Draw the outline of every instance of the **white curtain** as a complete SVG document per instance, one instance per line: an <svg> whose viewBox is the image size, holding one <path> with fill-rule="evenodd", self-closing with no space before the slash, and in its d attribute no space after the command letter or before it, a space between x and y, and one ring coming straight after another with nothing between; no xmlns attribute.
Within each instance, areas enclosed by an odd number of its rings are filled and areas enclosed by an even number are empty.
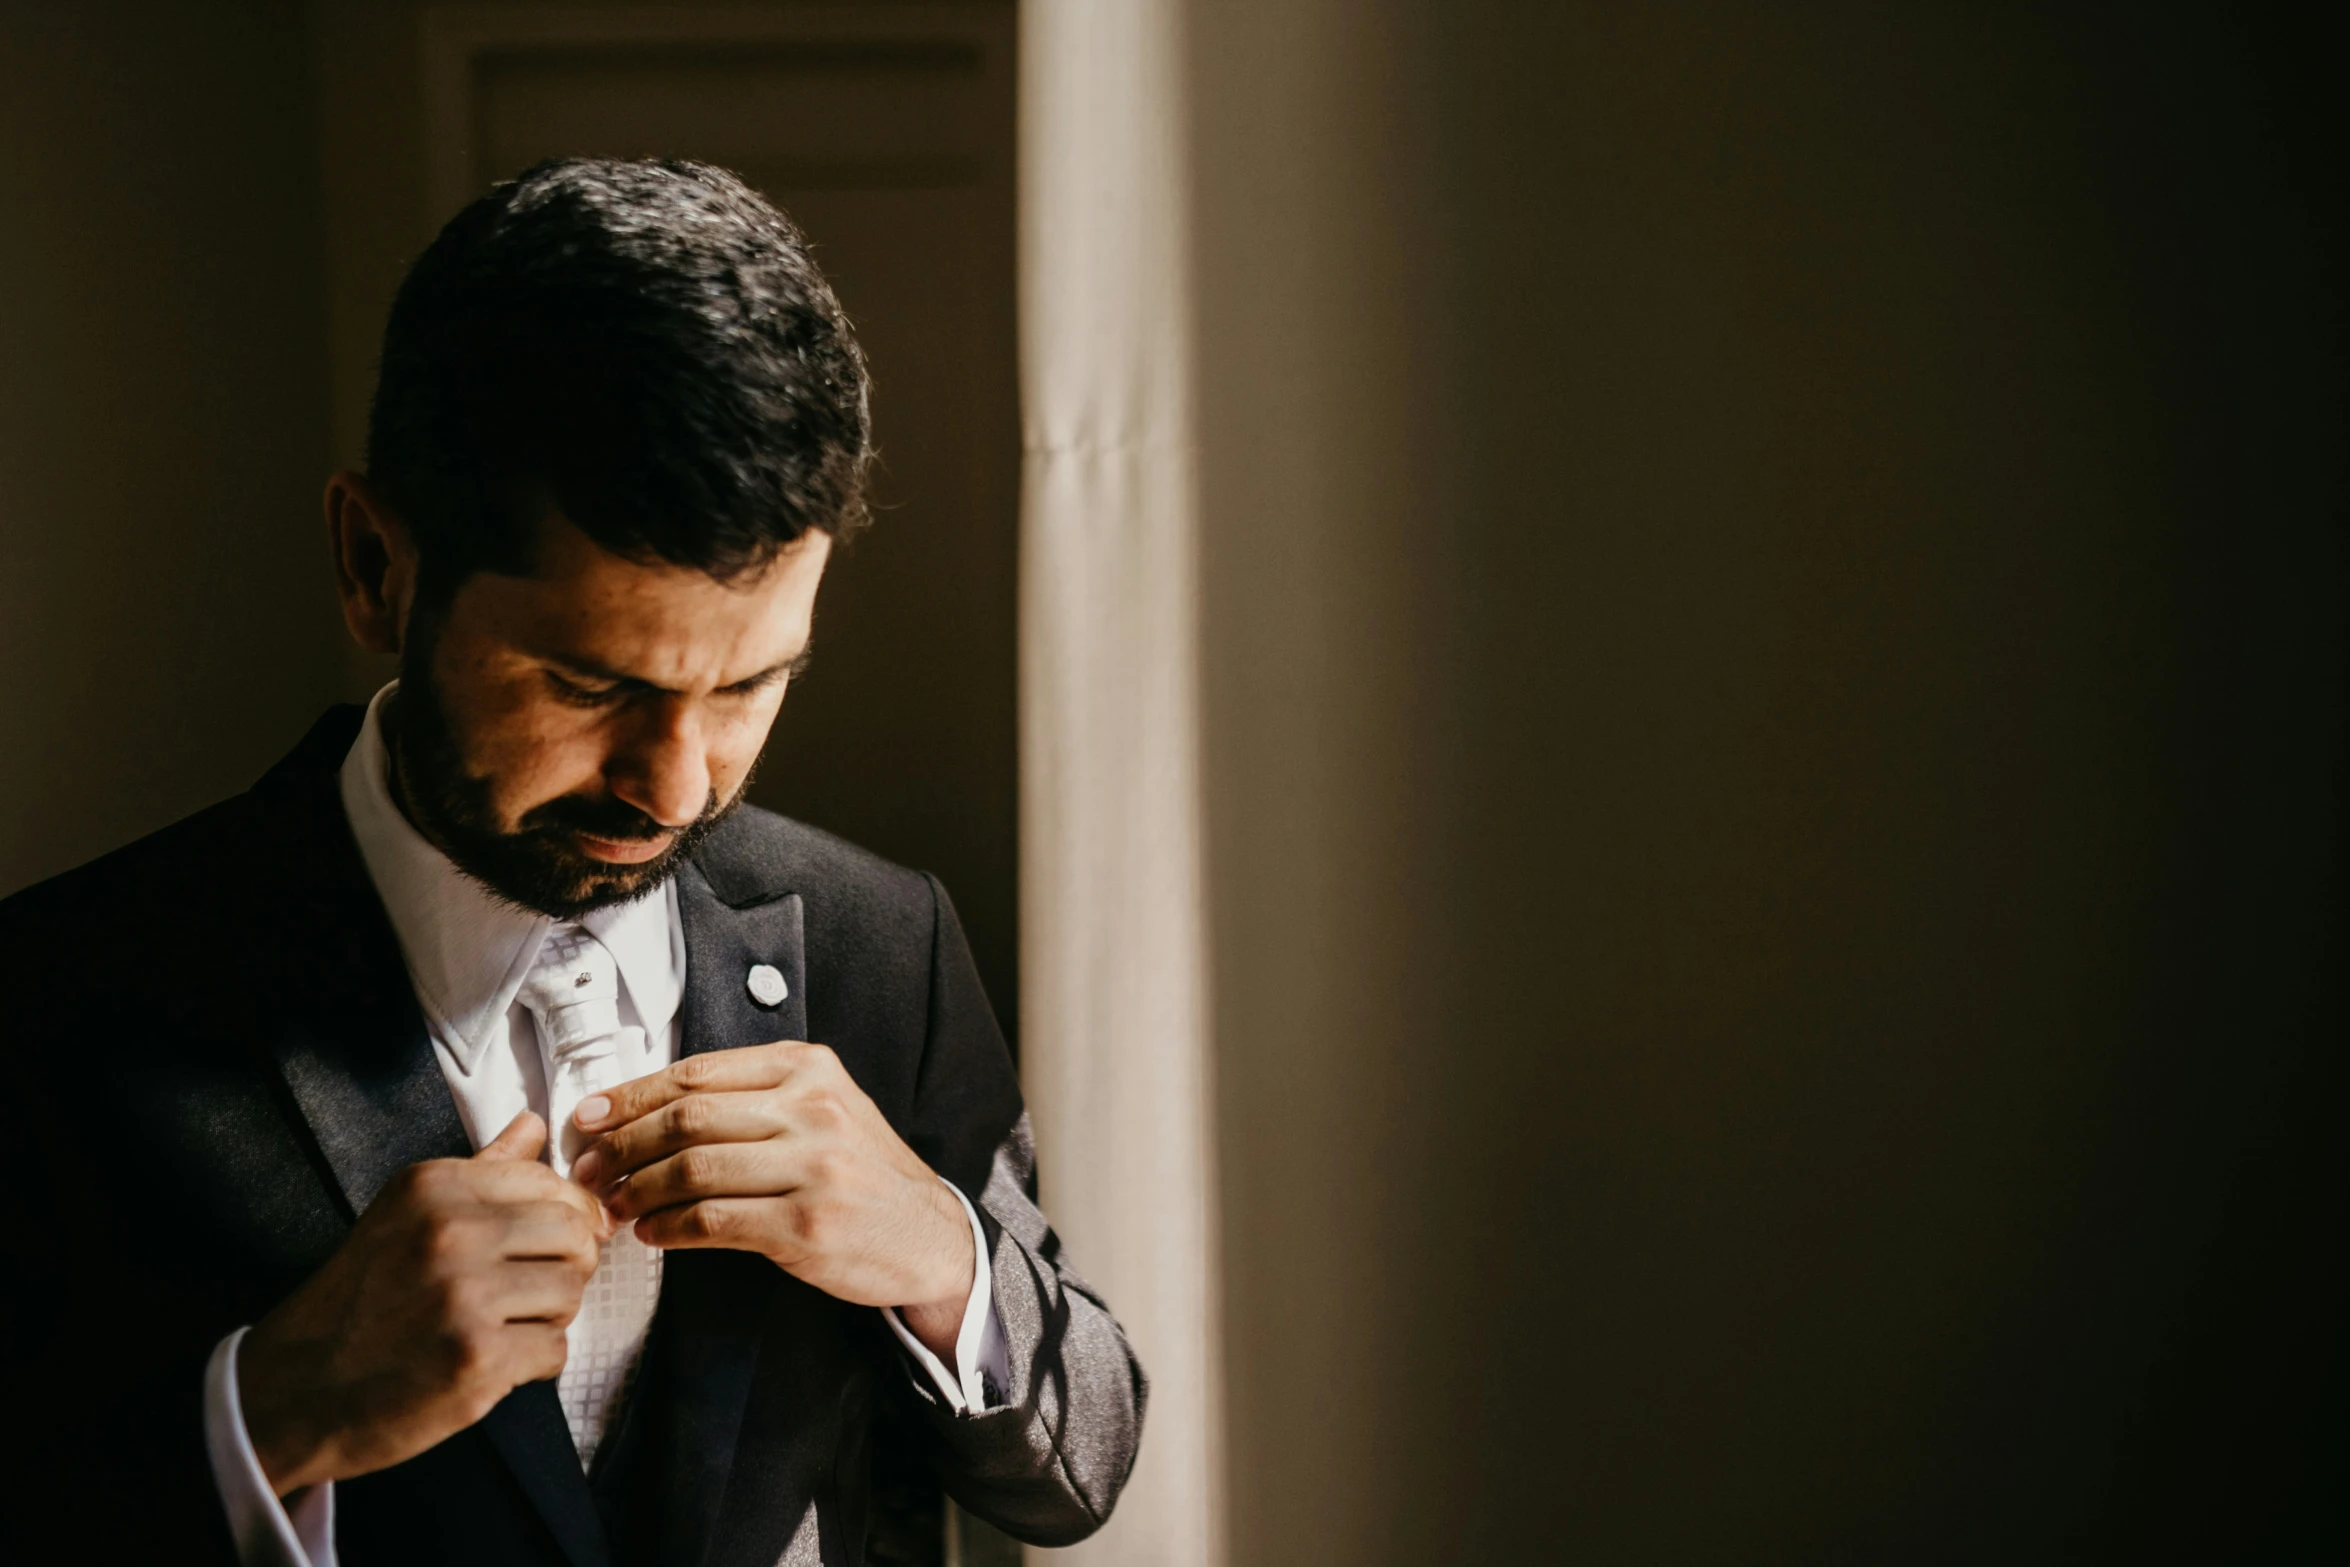
<svg viewBox="0 0 2350 1567"><path fill-rule="evenodd" d="M1139 1469L1113 1520L1096 1539L1060 1555L1126 1567L1201 1567L1221 1560L1212 1172L1195 653L1195 491L1178 7L1174 0L1025 0L1021 15L1021 314L1025 455L1021 585L1023 1069L1040 1143L1046 1210L1131 1333L1153 1382Z"/></svg>

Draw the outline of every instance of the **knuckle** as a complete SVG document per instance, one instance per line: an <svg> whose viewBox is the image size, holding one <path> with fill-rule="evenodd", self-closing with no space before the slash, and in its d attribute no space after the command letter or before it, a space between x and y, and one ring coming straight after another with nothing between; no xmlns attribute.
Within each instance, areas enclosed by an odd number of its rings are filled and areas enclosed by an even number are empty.
<svg viewBox="0 0 2350 1567"><path fill-rule="evenodd" d="M536 1163L518 1163L510 1166L514 1173L510 1178L538 1194L550 1194L558 1192L568 1183L549 1166Z"/></svg>
<svg viewBox="0 0 2350 1567"><path fill-rule="evenodd" d="M470 1218L452 1214L439 1214L425 1225L422 1235L422 1245L426 1266L438 1270L459 1264L469 1256L478 1238L478 1225Z"/></svg>
<svg viewBox="0 0 2350 1567"><path fill-rule="evenodd" d="M455 1161L434 1160L408 1166L395 1175L386 1192L396 1201L414 1203L430 1203L440 1200L450 1193L455 1173L450 1167Z"/></svg>
<svg viewBox="0 0 2350 1567"><path fill-rule="evenodd" d="M702 1054L688 1057L673 1069L674 1079L678 1084L689 1089L698 1089L708 1086L713 1079L717 1066L717 1057L713 1054Z"/></svg>
<svg viewBox="0 0 2350 1567"><path fill-rule="evenodd" d="M601 1242L594 1228L582 1220L574 1230L569 1259L583 1275L592 1274L601 1262Z"/></svg>
<svg viewBox="0 0 2350 1567"><path fill-rule="evenodd" d="M476 1330L484 1314L484 1290L479 1280L472 1278L457 1278L440 1282L436 1290L436 1298L443 1321L461 1336L470 1337Z"/></svg>
<svg viewBox="0 0 2350 1567"><path fill-rule="evenodd" d="M715 1130L717 1107L706 1098L689 1098L679 1102L671 1112L672 1131L687 1138L701 1137Z"/></svg>
<svg viewBox="0 0 2350 1567"><path fill-rule="evenodd" d="M583 1257L592 1253L593 1245L583 1225L567 1220L556 1227L556 1234L544 1244L543 1259L576 1266Z"/></svg>
<svg viewBox="0 0 2350 1567"><path fill-rule="evenodd" d="M483 1334L472 1331L457 1331L449 1335L446 1352L454 1373L461 1381L470 1382L486 1377L492 1366L494 1347Z"/></svg>
<svg viewBox="0 0 2350 1567"><path fill-rule="evenodd" d="M473 1334L452 1324L444 1323L433 1341L433 1353L449 1379L461 1384L479 1373L480 1366L480 1349Z"/></svg>
<svg viewBox="0 0 2350 1567"><path fill-rule="evenodd" d="M703 1189L713 1184L718 1175L718 1157L712 1150L698 1146L685 1150L677 1156L676 1170L679 1183L687 1189Z"/></svg>

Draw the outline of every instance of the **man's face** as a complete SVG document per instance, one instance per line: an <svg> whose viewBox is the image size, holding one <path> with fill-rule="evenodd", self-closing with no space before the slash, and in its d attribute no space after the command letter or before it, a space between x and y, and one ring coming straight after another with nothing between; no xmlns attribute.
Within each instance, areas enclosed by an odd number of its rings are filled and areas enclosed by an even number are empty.
<svg viewBox="0 0 2350 1567"><path fill-rule="evenodd" d="M464 870L512 902L563 918L641 895L661 885L697 836L738 802L808 641L816 592L830 551L830 537L812 531L764 567L724 583L692 568L638 564L609 553L557 516L543 524L531 575L474 574L429 625L415 628L389 715L396 791L411 820Z"/></svg>

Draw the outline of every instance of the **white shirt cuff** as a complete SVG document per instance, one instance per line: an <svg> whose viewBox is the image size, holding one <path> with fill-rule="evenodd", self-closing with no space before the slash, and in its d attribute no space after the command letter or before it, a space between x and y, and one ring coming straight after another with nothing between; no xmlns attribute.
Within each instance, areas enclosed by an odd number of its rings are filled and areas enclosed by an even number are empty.
<svg viewBox="0 0 2350 1567"><path fill-rule="evenodd" d="M237 1353L248 1328L239 1328L217 1344L204 1375L204 1428L212 1472L242 1567L335 1567L333 1482L300 1490L283 1502L274 1494L251 1443L242 1412L238 1386Z"/></svg>
<svg viewBox="0 0 2350 1567"><path fill-rule="evenodd" d="M975 1261L973 1282L956 1340L956 1367L952 1372L905 1325L896 1308L881 1308L892 1331L931 1379L946 1404L959 1416L984 1412L1002 1405L1009 1382L1007 1346L993 1300L992 1272L985 1232L970 1200L956 1186L941 1179L956 1196L971 1227Z"/></svg>

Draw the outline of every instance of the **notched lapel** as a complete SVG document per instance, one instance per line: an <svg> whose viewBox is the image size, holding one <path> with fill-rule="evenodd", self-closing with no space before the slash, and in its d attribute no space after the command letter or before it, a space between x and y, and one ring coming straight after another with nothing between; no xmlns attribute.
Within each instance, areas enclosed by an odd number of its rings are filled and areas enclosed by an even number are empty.
<svg viewBox="0 0 2350 1567"><path fill-rule="evenodd" d="M574 1567L610 1567L611 1548L552 1381L540 1381L515 1388L486 1415L480 1425L555 1536Z"/></svg>
<svg viewBox="0 0 2350 1567"><path fill-rule="evenodd" d="M679 877L679 903L688 957L681 1046L684 1054L807 1038L802 899L796 892L742 908L723 903L696 868ZM754 969L773 968L783 979L786 994L773 1005L760 1003L751 987Z"/></svg>
<svg viewBox="0 0 2350 1567"><path fill-rule="evenodd" d="M330 1024L308 1019L283 1030L274 1049L277 1065L355 1217L364 1212L394 1175L411 1164L442 1157L465 1157L473 1151L419 1018L403 1020L378 1016L350 1016Z"/></svg>
<svg viewBox="0 0 2350 1567"><path fill-rule="evenodd" d="M268 1045L276 1065L354 1216L364 1212L394 1174L417 1161L470 1154L471 1146L436 1060L395 936L344 818L335 777L350 738L319 746L327 722L255 792L279 792L282 823L289 832L284 885L260 993L274 997L275 1022Z"/></svg>

